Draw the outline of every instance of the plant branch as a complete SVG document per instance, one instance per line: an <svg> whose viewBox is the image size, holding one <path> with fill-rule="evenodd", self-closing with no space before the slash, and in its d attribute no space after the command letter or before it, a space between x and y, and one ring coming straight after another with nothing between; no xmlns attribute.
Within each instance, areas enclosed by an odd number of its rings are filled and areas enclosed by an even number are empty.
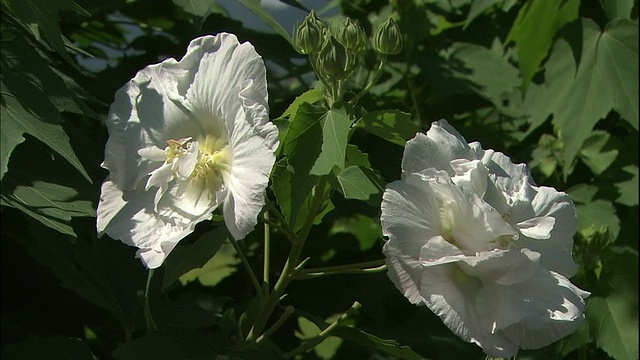
<svg viewBox="0 0 640 360"><path fill-rule="evenodd" d="M370 91L373 86L375 85L382 73L383 68L386 64L386 55L380 55L379 63L377 69L376 69L372 78L363 90L362 90L348 102L353 105L356 104L359 99Z"/></svg>
<svg viewBox="0 0 640 360"><path fill-rule="evenodd" d="M148 274L144 295L144 314L146 325L148 330L157 330L157 326L154 320L151 312L150 307L149 297L151 280L155 269L149 269Z"/></svg>
<svg viewBox="0 0 640 360"><path fill-rule="evenodd" d="M256 291L259 297L262 297L262 288L255 274L242 250L236 240L229 238L229 241L232 245L236 251L242 262L247 272Z"/></svg>
<svg viewBox="0 0 640 360"><path fill-rule="evenodd" d="M326 276L343 274L362 273L377 273L386 270L385 260L377 260L373 261L329 267L301 270L296 276L297 280L301 280Z"/></svg>

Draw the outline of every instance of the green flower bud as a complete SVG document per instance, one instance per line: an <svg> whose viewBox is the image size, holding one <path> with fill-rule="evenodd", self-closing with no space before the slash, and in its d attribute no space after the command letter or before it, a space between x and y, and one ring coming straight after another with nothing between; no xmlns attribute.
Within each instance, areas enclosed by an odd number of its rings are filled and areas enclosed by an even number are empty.
<svg viewBox="0 0 640 360"><path fill-rule="evenodd" d="M403 39L398 26L392 18L390 18L378 28L372 39L372 45L375 51L384 55L396 55L402 50L403 44Z"/></svg>
<svg viewBox="0 0 640 360"><path fill-rule="evenodd" d="M310 54L319 50L323 43L326 26L322 20L316 16L315 12L312 10L307 17L306 17L301 25L299 25L293 37L294 48L301 54Z"/></svg>
<svg viewBox="0 0 640 360"><path fill-rule="evenodd" d="M339 29L337 34L337 38L345 47L349 51L356 55L360 54L366 50L367 42L367 38L365 33L362 27L358 23L353 21L348 17L343 27Z"/></svg>
<svg viewBox="0 0 640 360"><path fill-rule="evenodd" d="M356 58L338 41L330 34L330 39L326 41L319 53L317 66L321 75L334 80L343 80L349 77L355 68L356 62Z"/></svg>

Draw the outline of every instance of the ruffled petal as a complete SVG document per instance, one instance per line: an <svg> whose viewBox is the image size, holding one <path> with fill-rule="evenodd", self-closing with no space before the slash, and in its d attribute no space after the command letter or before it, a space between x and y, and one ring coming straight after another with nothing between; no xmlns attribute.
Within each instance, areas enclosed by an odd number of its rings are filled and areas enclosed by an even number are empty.
<svg viewBox="0 0 640 360"><path fill-rule="evenodd" d="M420 292L420 286L423 267L420 262L405 255L396 248L394 241L387 241L382 249L386 257L387 269L387 274L398 290L413 304L419 304L425 302Z"/></svg>

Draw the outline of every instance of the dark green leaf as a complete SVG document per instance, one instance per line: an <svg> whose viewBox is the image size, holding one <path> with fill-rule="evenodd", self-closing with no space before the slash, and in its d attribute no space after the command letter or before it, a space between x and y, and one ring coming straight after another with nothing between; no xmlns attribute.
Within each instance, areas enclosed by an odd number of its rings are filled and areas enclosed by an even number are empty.
<svg viewBox="0 0 640 360"><path fill-rule="evenodd" d="M192 329L184 328L170 328L161 330L149 332L142 337L126 343L121 344L114 352L113 356L118 360L192 360L196 359L201 360L215 360L219 359L219 352L215 344L201 333Z"/></svg>
<svg viewBox="0 0 640 360"><path fill-rule="evenodd" d="M334 108L326 112L321 118L322 132L322 144L321 151L318 157L310 171L310 174L319 176L329 174L334 168L343 169L344 167L347 143L349 130L351 123L349 116L344 108Z"/></svg>
<svg viewBox="0 0 640 360"><path fill-rule="evenodd" d="M201 285L213 287L229 276L233 274L237 271L237 266L240 262L236 255L236 251L232 245L227 243L222 245L218 251L204 264L187 272L180 276L180 282L184 285L197 279Z"/></svg>
<svg viewBox="0 0 640 360"><path fill-rule="evenodd" d="M418 126L411 120L411 115L397 110L391 110L387 111L374 111L368 113L356 123L356 127L360 128L366 131L398 145L404 146L407 140L413 138L419 130Z"/></svg>
<svg viewBox="0 0 640 360"><path fill-rule="evenodd" d="M172 0L174 4L175 4L181 8L186 12L195 16L204 17L214 12L225 13L224 9L218 5L216 0Z"/></svg>
<svg viewBox="0 0 640 360"><path fill-rule="evenodd" d="M94 357L89 347L79 339L56 337L57 338L39 339L30 339L17 343L4 346L1 355L2 359L11 360L22 360L26 359L33 360L66 360L70 359L79 360L94 360Z"/></svg>
<svg viewBox="0 0 640 360"><path fill-rule="evenodd" d="M564 175L568 175L572 163L585 140L591 135L591 131L599 120L605 118L611 110L615 110L636 129L638 129L638 24L629 20L617 20L608 24L603 33L592 20L584 19L569 29L564 38L557 41L545 66L545 84L540 87L532 87L525 98L525 105L531 115L529 133L545 122L551 114L554 122L559 126L566 144L564 156Z"/></svg>
<svg viewBox="0 0 640 360"><path fill-rule="evenodd" d="M370 217L361 214L357 214L353 217L341 218L335 221L331 229L330 234L331 235L342 233L352 234L358 241L360 246L360 250L365 251L372 248L376 241L381 238L382 231L380 223Z"/></svg>
<svg viewBox="0 0 640 360"><path fill-rule="evenodd" d="M633 0L600 0L606 13L608 18L611 20L622 18L628 19L631 17L631 13L635 2L637 5L637 2Z"/></svg>
<svg viewBox="0 0 640 360"><path fill-rule="evenodd" d="M221 226L200 236L195 242L188 244L179 243L172 251L164 263L164 269L163 288L165 289L170 286L184 274L193 269L203 267L217 252L229 236L225 227Z"/></svg>
<svg viewBox="0 0 640 360"><path fill-rule="evenodd" d="M552 45L555 34L566 24L578 18L578 11L580 4L580 0L559 1L533 0L525 3L511 29L506 42L514 41L518 49L518 60L522 74L523 88L525 92L531 80L538 69L542 61L547 55Z"/></svg>
<svg viewBox="0 0 640 360"><path fill-rule="evenodd" d="M473 20L480 15L486 10L504 0L477 0L472 3L464 25L465 30Z"/></svg>
<svg viewBox="0 0 640 360"><path fill-rule="evenodd" d="M377 350L401 359L410 360L419 360L423 358L411 350L409 347L400 345L396 341L383 339L355 328L343 326L340 326L332 331L332 335L346 340L351 341L363 346Z"/></svg>
<svg viewBox="0 0 640 360"><path fill-rule="evenodd" d="M579 227L594 226L607 226L614 238L616 238L620 230L620 221L616 213L613 203L607 200L599 199L585 204L581 204L576 206Z"/></svg>

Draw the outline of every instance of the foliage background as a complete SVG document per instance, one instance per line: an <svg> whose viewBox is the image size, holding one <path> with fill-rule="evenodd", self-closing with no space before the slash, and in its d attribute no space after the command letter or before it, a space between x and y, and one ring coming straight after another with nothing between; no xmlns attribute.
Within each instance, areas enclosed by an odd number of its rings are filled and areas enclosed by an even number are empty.
<svg viewBox="0 0 640 360"><path fill-rule="evenodd" d="M431 358L483 358L481 350L456 338L428 309L410 306L383 273L336 276L293 282L283 303L297 310L264 347L243 349L236 335L252 308L253 288L233 249L224 244L224 234L203 223L177 248L152 283L151 307L160 331L145 333L142 300L147 274L132 247L95 235L95 210L105 172L100 166L107 135L103 122L115 92L141 68L170 56L180 59L192 37L226 31L252 43L267 62L271 117L286 125L290 121L289 104L311 87L310 66L289 44L286 30L278 26L257 0L240 0L277 31L261 32L246 28L214 0L192 1L2 0L1 110L2 312L1 329L2 357L20 359L123 359L250 358L275 358L313 335L357 300L363 306L350 323L303 357L308 358ZM628 0L517 1L513 0L371 0L326 2L336 25L347 16L358 20L368 34L393 13L406 39L403 53L392 57L380 81L360 103L368 112L380 110L349 142L369 157L359 164L386 183L399 178L403 141L444 117L466 137L529 164L537 182L568 192L576 204L579 218L574 255L581 269L571 281L592 294L588 301L587 319L576 333L539 351L521 351L521 359L638 359L638 1ZM347 190L335 191L319 224L313 228L305 253L314 268L380 259L382 242L379 223L380 188L369 184L362 194ZM241 243L255 269L260 269L262 232L260 228ZM280 268L289 246L283 235L273 233L272 269ZM375 65L371 51L363 59L351 90L358 91ZM305 5L325 2L283 2L303 13Z"/></svg>

